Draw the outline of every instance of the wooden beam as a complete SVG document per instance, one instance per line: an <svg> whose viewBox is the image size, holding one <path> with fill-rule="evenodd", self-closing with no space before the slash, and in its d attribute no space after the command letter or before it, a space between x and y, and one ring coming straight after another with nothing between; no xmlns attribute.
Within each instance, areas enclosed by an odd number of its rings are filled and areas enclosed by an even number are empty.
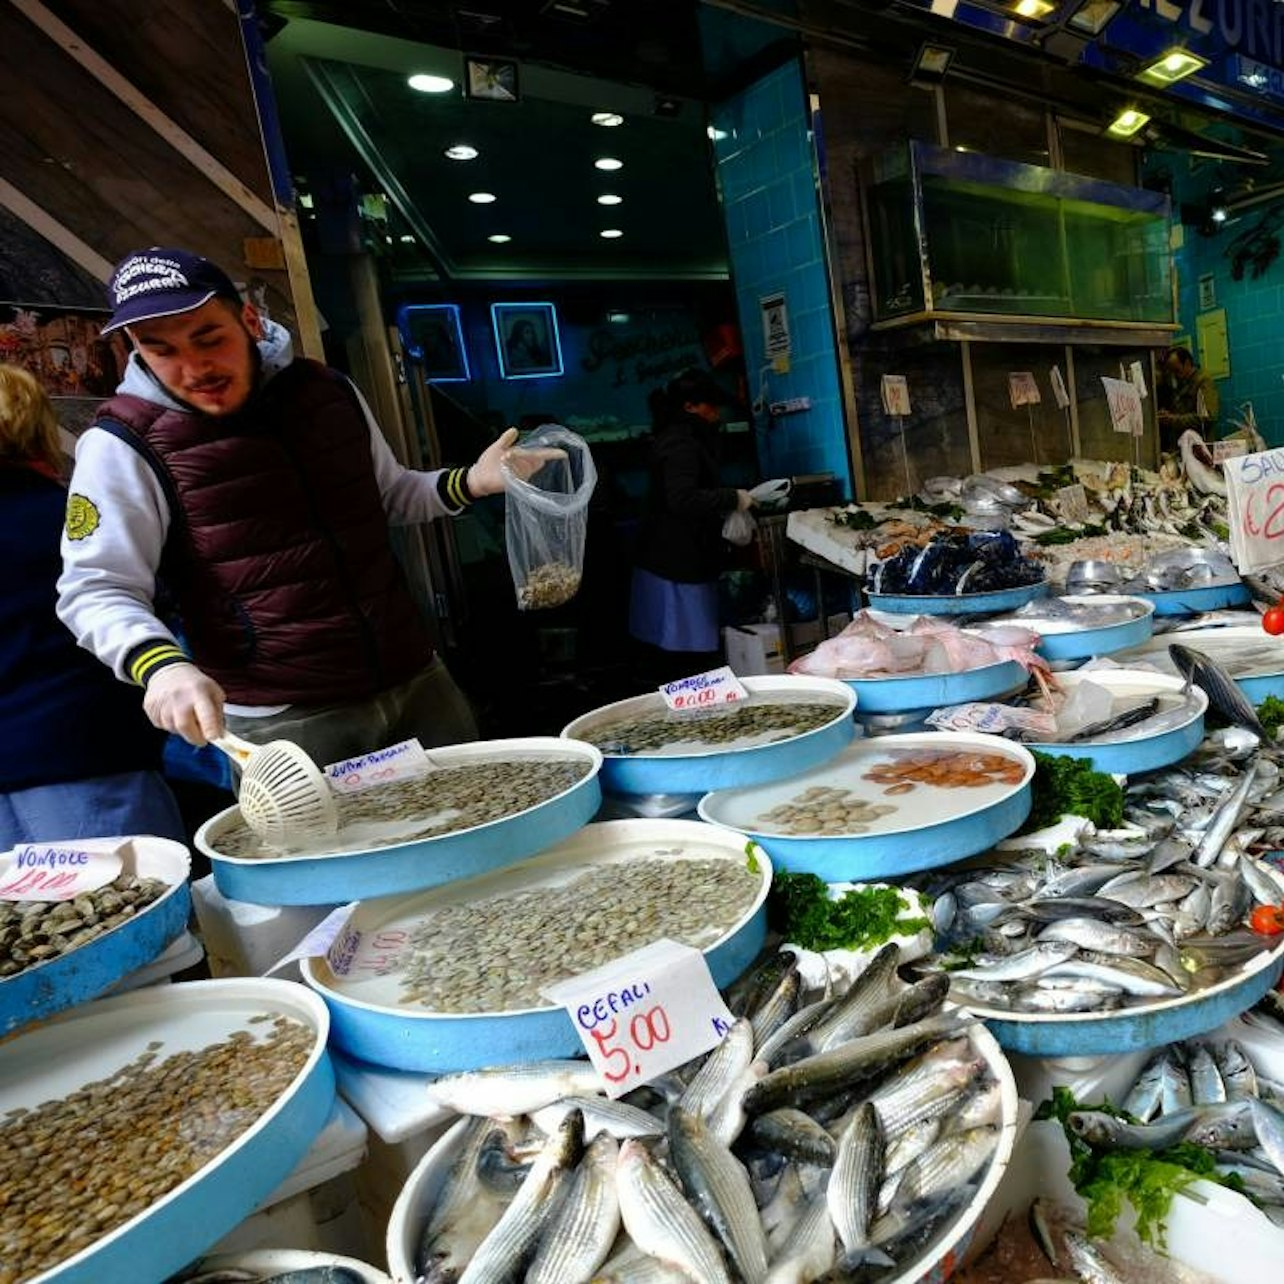
<svg viewBox="0 0 1284 1284"><path fill-rule="evenodd" d="M82 268L105 283L110 279L113 268L111 263L37 204L4 179L0 177L0 204Z"/></svg>
<svg viewBox="0 0 1284 1284"><path fill-rule="evenodd" d="M11 4L186 159L211 182L263 227L275 235L280 232L276 212L243 182L80 38L39 0L8 0Z"/></svg>

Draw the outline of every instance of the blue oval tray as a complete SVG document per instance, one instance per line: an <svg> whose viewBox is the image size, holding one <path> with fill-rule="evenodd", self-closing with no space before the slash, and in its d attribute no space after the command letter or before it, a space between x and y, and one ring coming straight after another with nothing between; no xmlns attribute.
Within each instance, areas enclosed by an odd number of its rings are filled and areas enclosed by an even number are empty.
<svg viewBox="0 0 1284 1284"><path fill-rule="evenodd" d="M1276 984L1284 970L1284 943L1255 962L1246 976L1222 982L1195 995L1159 1001L1106 1013L1053 1016L1011 1013L970 1003L966 1007L982 1018L1004 1050L1040 1057L1098 1056L1152 1048L1193 1038L1215 1029L1251 1006Z"/></svg>
<svg viewBox="0 0 1284 1284"><path fill-rule="evenodd" d="M1053 756L1091 759L1096 771L1129 775L1139 774L1176 763L1197 748L1204 738L1204 713L1207 708L1207 696L1197 688L1192 688L1191 694L1202 710L1185 725L1155 735L1108 744L1079 743L1069 744L1030 743L1030 749ZM1090 680L1106 687L1119 687L1134 695L1144 695L1150 691L1183 692L1185 687L1181 679L1138 670L1104 669L1057 675L1063 688L1079 681Z"/></svg>
<svg viewBox="0 0 1284 1284"><path fill-rule="evenodd" d="M1003 738L979 734L927 732L859 740L830 764L779 783L769 791L743 790L713 792L702 799L697 812L706 821L748 835L770 855L776 867L793 872L814 873L827 882L864 881L938 867L984 851L1019 828L1030 812L1034 760L1027 749ZM965 788L948 791L957 800L958 814L948 819L882 832L845 836L784 836L763 831L753 823L753 816L815 784L851 788L868 766L891 750L916 748L957 750L975 748L1003 754L1020 762L1026 770L1024 780L997 800L982 806L974 803L975 791ZM912 809L913 792L897 800ZM871 800L881 800L874 790L870 791Z"/></svg>
<svg viewBox="0 0 1284 1284"><path fill-rule="evenodd" d="M947 615L996 613L1014 610L1039 597L1046 595L1050 589L1046 581L1040 583L991 592L955 595L899 595L867 593L868 604L873 608L897 614Z"/></svg>
<svg viewBox="0 0 1284 1284"><path fill-rule="evenodd" d="M854 738L855 731L852 715L857 699L848 685L831 679L799 676L770 676L741 678L751 696L811 692L842 701L831 722L804 734L749 748L666 754L604 754L601 775L603 788L609 793L632 795L699 795L709 790L766 783L829 760ZM571 722L560 734L573 740L582 737L597 721L658 713L663 709L662 697L656 692L599 708Z"/></svg>
<svg viewBox="0 0 1284 1284"><path fill-rule="evenodd" d="M1246 613L1246 622L1241 625L1229 625L1179 631L1162 635L1131 657L1123 658L1123 664L1133 659L1158 666L1165 673L1176 673L1166 647L1175 642L1206 652L1215 660L1224 660L1219 644L1240 641L1256 644L1270 643L1271 638L1261 626L1261 617L1253 613ZM1279 671L1245 676L1230 675L1254 705L1271 696L1284 699L1284 637L1278 640Z"/></svg>
<svg viewBox="0 0 1284 1284"><path fill-rule="evenodd" d="M440 1015L417 1008L362 1000L356 995L362 982L350 985L333 975L323 958L303 960L303 978L325 1001L330 1010L336 1047L359 1060L397 1069L443 1073L493 1065L578 1055L583 1046L571 1020L561 1007L545 1007L500 1013ZM550 869L581 868L608 862L629 847L644 855L692 844L704 855L712 849L742 863L746 858L746 838L685 820L625 820L592 825L567 842L516 869L502 871L452 888L440 899L452 902L519 890ZM766 899L771 879L771 863L758 852L763 881L758 897L740 921L704 952L715 983L725 988L756 958L766 939ZM376 931L387 922L430 908L439 894L428 893L412 898L385 899L356 906L350 921L364 933Z"/></svg>
<svg viewBox="0 0 1284 1284"><path fill-rule="evenodd" d="M157 1282L167 1279L244 1220L295 1168L327 1121L335 1102L335 1081L326 1046L329 1023L324 1003L297 983L259 978L238 978L163 986L95 1001L19 1035L0 1046L0 1113L68 1095L84 1084L106 1078L158 1040L162 1052L201 1047L242 1028L252 1034L262 1027L248 1022L255 1016L284 1014L307 1024L316 1032L310 1057L292 1084L252 1126L198 1172L140 1214L58 1266L30 1278L25 1284L101 1284L105 1281Z"/></svg>
<svg viewBox="0 0 1284 1284"><path fill-rule="evenodd" d="M138 914L77 949L0 981L0 1036L101 994L132 972L153 961L184 932L192 908L189 885L190 859L186 846L171 840L147 836L132 837L122 853L124 872L161 879L170 884L170 889Z"/></svg>
<svg viewBox="0 0 1284 1284"><path fill-rule="evenodd" d="M1041 634L1036 650L1048 660L1054 662L1084 660L1092 657L1111 654L1127 648L1144 644L1153 634L1154 604L1148 598L1108 595L1071 595L1062 599L1069 602L1087 604L1134 601L1143 602L1149 609L1137 619L1103 627L1056 633ZM1018 619L1013 624L1023 624Z"/></svg>
<svg viewBox="0 0 1284 1284"><path fill-rule="evenodd" d="M841 679L856 692L858 715L900 713L934 709L950 705L989 699L1023 689L1027 680L1026 670L1016 661L1008 660L957 673L928 674L902 677Z"/></svg>
<svg viewBox="0 0 1284 1284"><path fill-rule="evenodd" d="M1171 616L1192 615L1227 608L1248 606L1251 602L1251 591L1241 582L1233 584L1217 585L1207 587L1150 593L1138 592L1131 594L1154 603L1156 616Z"/></svg>
<svg viewBox="0 0 1284 1284"><path fill-rule="evenodd" d="M367 850L252 859L221 855L216 848L220 834L239 819L239 808L227 808L202 825L195 837L197 847L209 857L217 888L228 899L268 905L333 905L369 898L422 890L509 865L550 847L587 824L601 807L600 773L602 757L593 746L552 737L530 737L434 748L429 753L440 766L456 766L479 760L577 755L585 761L586 775L579 783L530 809L458 832Z"/></svg>

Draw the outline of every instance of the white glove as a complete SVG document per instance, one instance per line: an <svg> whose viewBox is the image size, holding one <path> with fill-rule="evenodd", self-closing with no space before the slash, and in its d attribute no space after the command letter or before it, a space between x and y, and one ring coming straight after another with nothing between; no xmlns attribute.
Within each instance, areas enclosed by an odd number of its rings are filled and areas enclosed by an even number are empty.
<svg viewBox="0 0 1284 1284"><path fill-rule="evenodd" d="M202 746L225 731L223 707L226 697L221 687L192 663L183 662L166 666L158 670L148 681L143 702L144 711L153 724L163 730L176 733L195 746Z"/></svg>
<svg viewBox="0 0 1284 1284"><path fill-rule="evenodd" d="M501 493L505 490L503 465L522 480L526 480L548 462L565 456L565 451L555 448L513 448L520 434L517 428L509 428L479 456L478 460L469 468L466 478L469 491L474 498Z"/></svg>

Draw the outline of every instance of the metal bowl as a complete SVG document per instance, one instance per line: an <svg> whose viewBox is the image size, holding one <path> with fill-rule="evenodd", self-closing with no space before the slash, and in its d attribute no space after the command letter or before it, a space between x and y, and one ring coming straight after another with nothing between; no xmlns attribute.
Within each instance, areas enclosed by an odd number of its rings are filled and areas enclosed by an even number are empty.
<svg viewBox="0 0 1284 1284"><path fill-rule="evenodd" d="M1114 590L1124 582L1125 577L1118 566L1106 559L1085 559L1076 561L1070 565L1066 575L1066 587L1068 592L1077 593Z"/></svg>

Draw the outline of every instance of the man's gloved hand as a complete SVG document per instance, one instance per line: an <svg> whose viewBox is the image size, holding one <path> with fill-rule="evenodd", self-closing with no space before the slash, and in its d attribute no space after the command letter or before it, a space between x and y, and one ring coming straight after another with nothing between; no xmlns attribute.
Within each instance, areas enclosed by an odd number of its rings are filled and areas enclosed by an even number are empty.
<svg viewBox="0 0 1284 1284"><path fill-rule="evenodd" d="M181 662L160 668L148 681L143 702L144 711L153 724L163 730L176 733L195 746L202 746L213 737L223 734L225 728L223 708L226 697L221 687L192 663Z"/></svg>
<svg viewBox="0 0 1284 1284"><path fill-rule="evenodd" d="M501 493L504 489L504 474L501 465L506 462L510 471L524 480L536 473L545 463L565 456L565 452L555 448L513 448L519 436L518 428L509 428L479 456L478 460L469 468L466 478L468 489L474 498Z"/></svg>

